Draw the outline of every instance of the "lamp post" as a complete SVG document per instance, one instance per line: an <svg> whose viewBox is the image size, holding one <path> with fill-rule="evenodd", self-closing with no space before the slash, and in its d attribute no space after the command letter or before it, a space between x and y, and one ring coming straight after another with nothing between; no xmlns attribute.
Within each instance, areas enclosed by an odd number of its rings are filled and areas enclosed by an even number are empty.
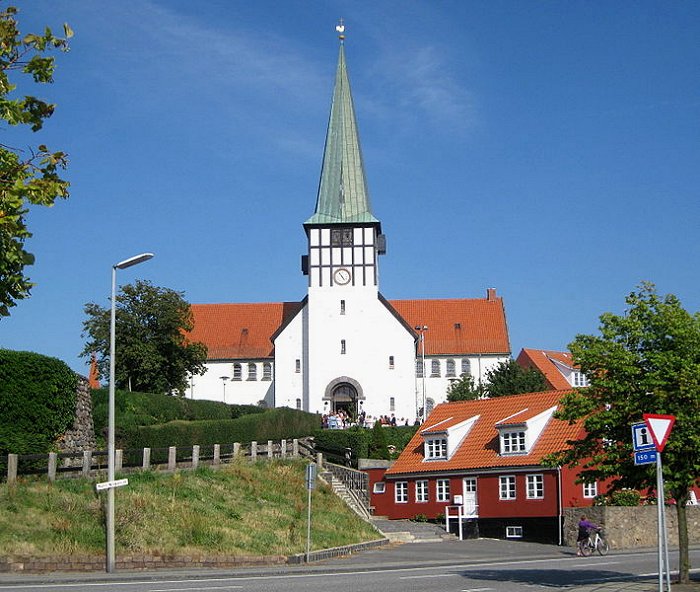
<svg viewBox="0 0 700 592"><path fill-rule="evenodd" d="M110 366L108 412L108 481L113 483L115 476L115 355L116 299L116 275L117 269L125 269L153 258L153 253L143 253L112 265L111 306L110 329ZM110 573L114 571L115 559L115 544L114 535L115 513L115 489L111 486L108 490L107 511L107 544L106 571Z"/></svg>
<svg viewBox="0 0 700 592"><path fill-rule="evenodd" d="M425 352L425 333L428 329L428 325L419 325L414 328L420 333L422 366L422 407L421 420L424 421L427 415L426 410L426 383Z"/></svg>
<svg viewBox="0 0 700 592"><path fill-rule="evenodd" d="M227 376L220 376L221 381L222 379L223 389L223 402L226 403L226 383L229 379L229 377Z"/></svg>

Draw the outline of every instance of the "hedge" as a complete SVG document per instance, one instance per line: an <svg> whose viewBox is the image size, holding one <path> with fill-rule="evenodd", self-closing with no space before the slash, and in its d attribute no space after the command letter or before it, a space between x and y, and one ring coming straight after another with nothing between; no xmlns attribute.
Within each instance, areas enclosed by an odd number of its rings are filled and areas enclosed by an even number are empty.
<svg viewBox="0 0 700 592"><path fill-rule="evenodd" d="M333 457L341 457L345 448L351 448L351 458L386 458L386 451L376 450L377 443L373 439L373 429L355 427L343 430L318 429L314 430L315 443L318 450L327 453ZM381 427L384 443L380 444L387 447L391 446L396 450L390 456L395 459L405 447L418 429L417 426Z"/></svg>
<svg viewBox="0 0 700 592"><path fill-rule="evenodd" d="M37 454L51 451L58 437L71 427L74 423L78 377L63 361L35 353L0 349L0 463L4 463L8 453L25 454Z"/></svg>

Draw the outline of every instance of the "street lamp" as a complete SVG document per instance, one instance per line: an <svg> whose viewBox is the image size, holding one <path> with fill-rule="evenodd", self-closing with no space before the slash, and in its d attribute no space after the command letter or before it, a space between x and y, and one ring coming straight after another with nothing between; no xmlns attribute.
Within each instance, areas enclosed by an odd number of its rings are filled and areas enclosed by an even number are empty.
<svg viewBox="0 0 700 592"><path fill-rule="evenodd" d="M154 253L143 253L112 265L111 306L110 329L110 367L108 413L108 481L113 483L115 476L115 355L116 299L116 269L124 269L139 264L152 258ZM114 497L115 493L114 487L109 487L108 491L107 526L107 546L106 571L110 573L114 571L115 559L115 544L114 535L115 513Z"/></svg>
<svg viewBox="0 0 700 592"><path fill-rule="evenodd" d="M222 379L223 389L223 402L226 403L226 383L229 379L229 377L227 376L220 376L221 381Z"/></svg>
<svg viewBox="0 0 700 592"><path fill-rule="evenodd" d="M422 407L421 420L424 421L427 415L426 410L426 383L425 352L425 333L428 329L428 325L419 325L414 328L420 334L422 366Z"/></svg>

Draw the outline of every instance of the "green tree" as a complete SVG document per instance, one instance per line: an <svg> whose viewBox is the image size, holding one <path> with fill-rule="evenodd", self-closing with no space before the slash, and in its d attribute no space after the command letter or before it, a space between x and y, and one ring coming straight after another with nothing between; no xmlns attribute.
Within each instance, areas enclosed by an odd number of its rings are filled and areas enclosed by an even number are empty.
<svg viewBox="0 0 700 592"><path fill-rule="evenodd" d="M183 294L170 289L153 286L150 282L138 280L135 284L122 286L116 298L116 356L115 381L118 388L143 392L172 393L184 394L187 386L187 377L191 374L204 374L207 351L203 343L189 341L186 335L193 327L190 305L183 299ZM89 302L83 309L89 318L83 323L83 336L89 337L81 356L87 356L97 352L100 376L107 380L109 375L110 323L110 309Z"/></svg>
<svg viewBox="0 0 700 592"><path fill-rule="evenodd" d="M700 313L691 314L684 309L676 296L659 297L653 284L644 283L626 298L627 310L622 316L606 313L600 317L600 336L578 335L570 347L574 360L589 379L590 386L565 396L559 416L572 422L583 419L586 434L550 459L553 464L582 465L583 479L612 478L612 489L631 488L653 491L656 484L654 467L633 465L630 425L642 421L644 413L667 414L676 416L676 422L664 451L662 465L667 492L675 501L678 519L680 581L687 582L689 577L688 535L686 509L690 488L699 481L700 469Z"/></svg>
<svg viewBox="0 0 700 592"><path fill-rule="evenodd" d="M25 241L32 236L25 221L29 205L51 206L57 198L67 198L69 183L59 177L59 171L67 166L67 155L63 152L52 152L43 144L26 151L0 144L0 318L10 315L9 310L17 301L29 297L32 284L24 269L34 263L34 255L25 250ZM27 125L34 133L41 129L45 120L53 114L55 106L31 95L14 96L17 85L10 81L10 73L27 74L36 83L52 83L55 66L54 57L47 55L51 50L67 51L72 31L64 24L64 38L56 37L47 26L43 35L29 34L21 36L15 16L18 12L15 7L9 6L0 12L0 120L11 126Z"/></svg>
<svg viewBox="0 0 700 592"><path fill-rule="evenodd" d="M463 374L459 380L453 382L448 386L447 393L447 402L473 400L486 397L486 387L481 384L476 384L473 376L469 374Z"/></svg>
<svg viewBox="0 0 700 592"><path fill-rule="evenodd" d="M548 384L543 374L535 368L525 369L518 364L515 360L511 359L507 361L501 362L494 368L486 372L486 389L488 397L497 397L522 393L536 392L548 390Z"/></svg>

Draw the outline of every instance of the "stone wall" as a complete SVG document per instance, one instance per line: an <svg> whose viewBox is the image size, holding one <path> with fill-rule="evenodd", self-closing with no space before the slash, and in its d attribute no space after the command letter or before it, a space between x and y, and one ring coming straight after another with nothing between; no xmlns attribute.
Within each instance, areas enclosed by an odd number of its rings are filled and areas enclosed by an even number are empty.
<svg viewBox="0 0 700 592"><path fill-rule="evenodd" d="M87 379L78 375L78 384L76 390L76 403L75 416L73 427L64 434L58 439L57 444L60 452L81 452L85 450L94 450L96 447L96 442L92 411L92 401L91 390Z"/></svg>
<svg viewBox="0 0 700 592"><path fill-rule="evenodd" d="M578 529L577 525L581 515L585 513L590 521L604 526L606 536L612 549L627 549L641 547L657 547L657 506L650 505L635 507L597 506L586 508L568 508L564 510L564 534L565 544L575 546ZM700 544L700 506L688 506L686 510L687 516L689 541L691 545ZM666 506L666 519L668 543L670 547L678 547L677 511L675 506Z"/></svg>

